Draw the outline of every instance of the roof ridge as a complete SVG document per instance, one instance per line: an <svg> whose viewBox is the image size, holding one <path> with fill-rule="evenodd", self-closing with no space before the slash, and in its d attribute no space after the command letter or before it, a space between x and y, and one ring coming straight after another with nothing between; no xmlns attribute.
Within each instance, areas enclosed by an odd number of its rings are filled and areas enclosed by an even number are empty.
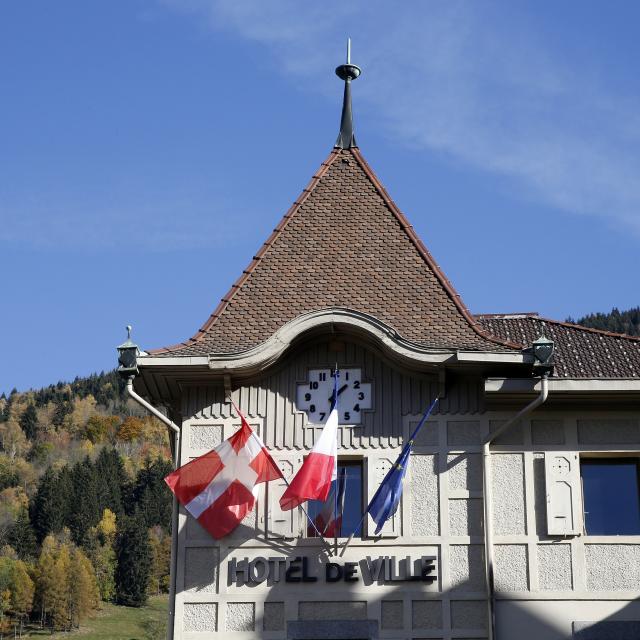
<svg viewBox="0 0 640 640"><path fill-rule="evenodd" d="M474 331L483 338L500 345L517 349L521 349L522 345L501 339L482 328L463 302L460 295L443 272L404 214L395 203L382 184L357 147L350 150L373 184L380 194L387 206L400 222L402 228L442 285L447 294Z"/></svg>

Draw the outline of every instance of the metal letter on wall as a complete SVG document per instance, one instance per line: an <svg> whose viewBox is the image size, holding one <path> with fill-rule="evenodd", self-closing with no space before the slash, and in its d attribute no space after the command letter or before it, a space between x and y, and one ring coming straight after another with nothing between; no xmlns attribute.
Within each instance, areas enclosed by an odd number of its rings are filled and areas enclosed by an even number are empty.
<svg viewBox="0 0 640 640"><path fill-rule="evenodd" d="M576 452L545 452L545 471L547 526L547 535L575 535L580 532L579 523L579 507L580 481L579 458Z"/></svg>

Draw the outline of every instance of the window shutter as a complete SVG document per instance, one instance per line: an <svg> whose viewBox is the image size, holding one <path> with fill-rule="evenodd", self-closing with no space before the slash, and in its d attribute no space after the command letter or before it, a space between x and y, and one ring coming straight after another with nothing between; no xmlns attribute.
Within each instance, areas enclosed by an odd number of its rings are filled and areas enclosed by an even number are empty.
<svg viewBox="0 0 640 640"><path fill-rule="evenodd" d="M575 452L545 452L545 475L546 497L547 529L548 535L577 535L580 531L579 519L580 489L580 480L579 457Z"/></svg>
<svg viewBox="0 0 640 640"><path fill-rule="evenodd" d="M281 479L266 482L268 498L266 501L267 507L267 523L266 532L267 538L275 539L280 538L296 538L299 534L299 509L295 508L288 511L283 511L278 503L285 490L288 485ZM296 457L276 459L276 461L285 478L290 482L294 475L295 471L299 466L301 461Z"/></svg>
<svg viewBox="0 0 640 640"><path fill-rule="evenodd" d="M383 480L395 461L385 458L367 458L367 477L366 481L367 489L367 505L370 502ZM401 499L395 514L390 518L386 522L378 535L386 538L400 536L401 518L403 505L404 493ZM373 536L376 528L376 524L368 514L367 516L367 535Z"/></svg>

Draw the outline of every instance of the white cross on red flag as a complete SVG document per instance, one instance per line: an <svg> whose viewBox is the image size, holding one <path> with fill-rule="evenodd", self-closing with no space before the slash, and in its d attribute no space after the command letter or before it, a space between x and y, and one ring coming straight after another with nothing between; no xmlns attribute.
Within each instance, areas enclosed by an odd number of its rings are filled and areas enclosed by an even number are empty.
<svg viewBox="0 0 640 640"><path fill-rule="evenodd" d="M254 433L236 406L242 424L239 430L213 450L179 468L166 477L165 481L178 500L186 509L214 538L219 539L232 532L254 506L260 483L283 477L281 472L258 435Z"/></svg>

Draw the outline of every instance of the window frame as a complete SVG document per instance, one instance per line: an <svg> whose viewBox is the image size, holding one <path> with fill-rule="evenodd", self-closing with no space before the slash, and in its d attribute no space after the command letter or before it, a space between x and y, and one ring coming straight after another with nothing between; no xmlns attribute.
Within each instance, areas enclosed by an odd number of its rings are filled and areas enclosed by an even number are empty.
<svg viewBox="0 0 640 640"><path fill-rule="evenodd" d="M607 539L630 538L636 539L640 538L640 527L637 533L589 533L587 527L587 514L588 514L584 488L584 480L582 472L584 462L588 461L588 464L595 465L618 465L628 464L631 462L635 462L636 474L637 502L640 513L640 456L638 451L611 451L607 452L580 452L579 460L580 493L583 536L590 538L603 538Z"/></svg>
<svg viewBox="0 0 640 640"><path fill-rule="evenodd" d="M365 458L360 456L338 456L337 464L339 471L340 465L356 467L359 467L361 471L360 478L360 492L361 496L360 513L360 518L363 518L367 504L367 466L365 463ZM308 515L308 519L304 514L302 519L305 523L303 530L303 539L314 541L318 541L321 539L316 535L312 536L308 535L309 519L314 520L309 507L309 503L304 507ZM365 530L366 520L364 520L360 526L361 530L359 535L354 535L353 538L359 540L363 539ZM350 536L342 535L337 538L339 540L347 540ZM333 537L329 538L324 538L333 540Z"/></svg>

